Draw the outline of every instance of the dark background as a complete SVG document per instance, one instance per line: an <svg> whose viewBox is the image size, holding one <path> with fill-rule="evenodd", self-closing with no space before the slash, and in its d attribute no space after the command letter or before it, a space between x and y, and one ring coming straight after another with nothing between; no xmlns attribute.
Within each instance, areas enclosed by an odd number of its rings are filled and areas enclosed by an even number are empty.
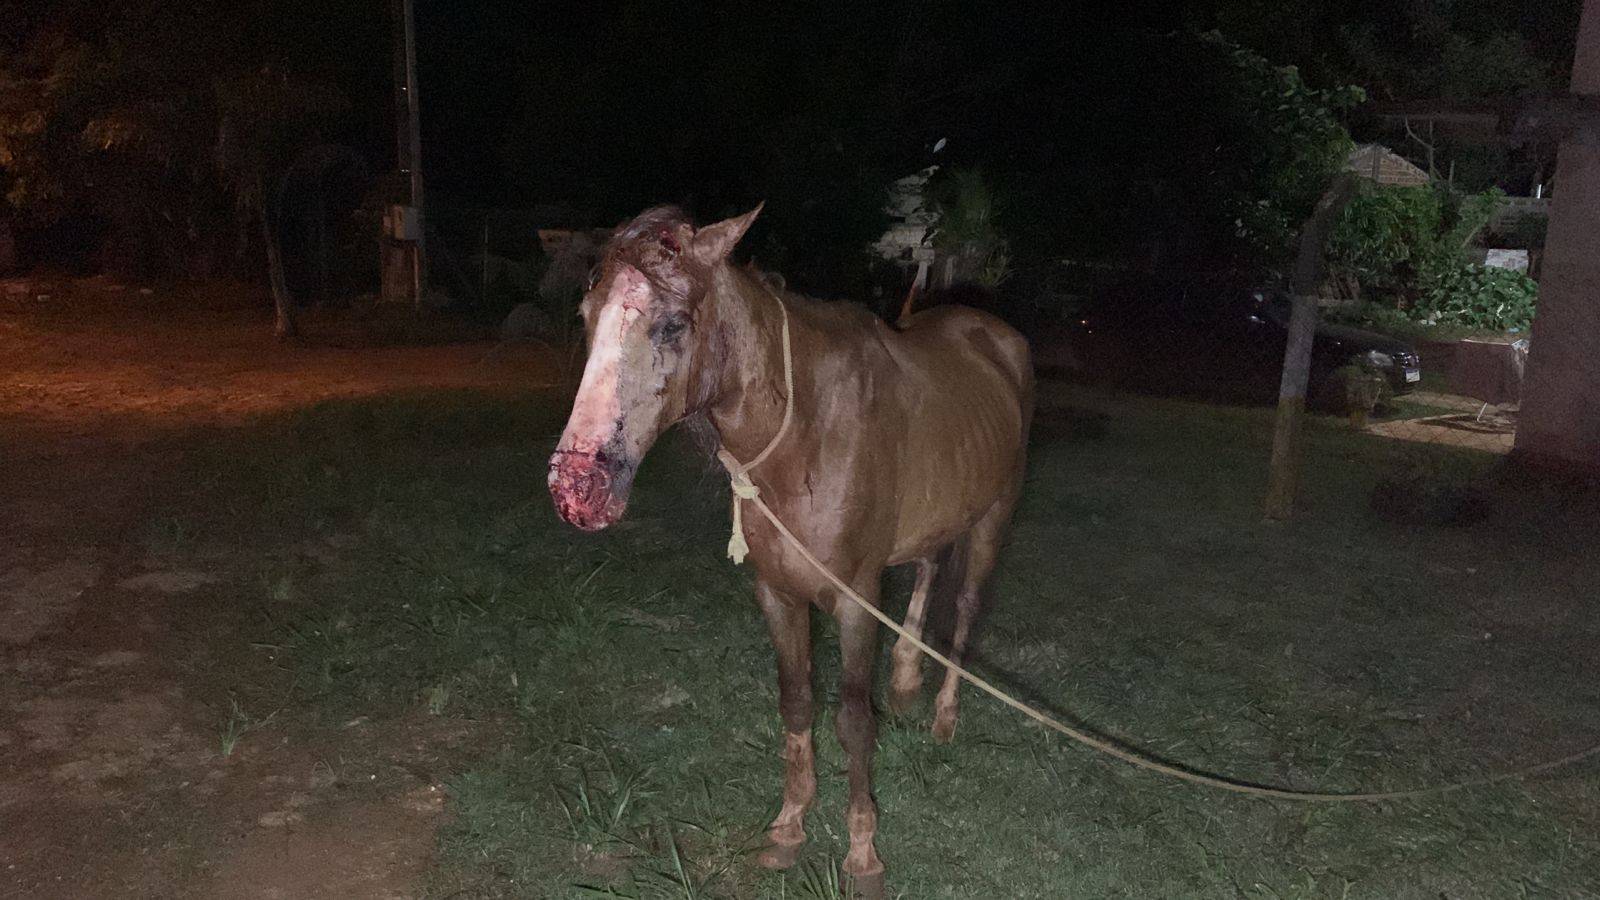
<svg viewBox="0 0 1600 900"><path fill-rule="evenodd" d="M1263 2L1016 4L639 2L582 4L416 2L424 171L441 223L451 208L537 208L548 225L610 225L655 202L679 202L704 221L768 202L745 250L804 288L827 293L860 289L862 246L882 233L884 186L931 163L979 169L994 186L1000 222L1020 272L1064 255L1127 266L1151 259L1158 244L1164 264L1197 268L1272 263L1231 244L1232 201L1281 176L1258 152L1271 111L1243 103L1225 53L1196 37L1210 30L1273 65L1293 65L1312 91L1361 86L1367 102L1332 112L1356 138L1387 137L1369 113L1380 104L1412 100L1501 101L1563 88L1580 0L1313 0L1300 4ZM390 4L375 1L64 3L2 3L0 129L10 142L0 173L25 263L195 273L259 269L235 222L256 167L277 180L309 143L350 147L366 171L327 176L382 193L393 164ZM252 133L266 150L219 176L219 135L228 119L215 86L230 79L259 79L284 98ZM1457 147L1462 187L1524 187L1539 163L1513 150ZM338 98L335 108L305 108L307 84ZM1309 202L1289 191L1284 215L1297 216ZM31 110L48 124L30 132Z"/></svg>

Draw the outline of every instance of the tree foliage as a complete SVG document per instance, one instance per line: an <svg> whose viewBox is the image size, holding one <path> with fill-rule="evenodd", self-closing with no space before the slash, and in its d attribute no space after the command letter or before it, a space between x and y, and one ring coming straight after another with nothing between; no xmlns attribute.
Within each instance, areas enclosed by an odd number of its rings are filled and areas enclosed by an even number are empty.
<svg viewBox="0 0 1600 900"><path fill-rule="evenodd" d="M199 5L168 1L99 4L67 0L56 5L25 6L0 50L0 178L8 204L30 222L43 226L66 220L102 232L136 268L171 271L206 270L240 248L233 240L236 211L260 207L258 182L286 163L295 147L318 139L344 104L346 76L332 51L338 40L362 34L363 29L329 27L354 21L355 2L327 4L316 17L271 0Z"/></svg>
<svg viewBox="0 0 1600 900"><path fill-rule="evenodd" d="M981 171L974 169L954 169L937 172L924 188L924 202L937 215L932 235L933 246L951 255L960 271L956 273L957 280L972 280L989 288L998 288L1010 275L1009 245L1000 228L998 207L993 189Z"/></svg>
<svg viewBox="0 0 1600 900"><path fill-rule="evenodd" d="M1543 0L1537 3L1509 4L1492 0L1307 0L1287 4L1272 0L1219 0L1209 18L1222 32L1271 58L1297 62L1316 81L1362 84L1372 96L1384 100L1436 99L1481 100L1555 89L1564 83L1563 73L1572 60L1572 41L1582 0Z"/></svg>
<svg viewBox="0 0 1600 900"><path fill-rule="evenodd" d="M1019 272L1067 256L1170 266L1211 266L1274 260L1323 188L1347 144L1337 117L1358 92L1316 89L1297 74L1216 36L1185 31L1175 14L1148 23L1131 14L1091 30L1059 27L1011 8L892 0L851 9L847 17L831 4L804 1L732 16L695 4L556 10L525 32L527 67L500 145L513 184L531 200L562 200L594 211L595 224L607 224L661 199L685 202L703 219L724 216L766 199L767 210L746 245L763 265L779 268L801 289L845 293L864 260L861 249L882 234L884 191L893 180L938 161L946 170L980 169L1005 219L1010 256ZM937 158L928 149L942 137L948 146ZM438 113L462 122L459 108Z"/></svg>
<svg viewBox="0 0 1600 900"><path fill-rule="evenodd" d="M979 170L1003 221L1014 286L1061 257L1164 268L1276 267L1349 145L1342 120L1361 92L1341 85L1362 80L1383 97L1424 90L1468 93L1536 86L1555 68L1534 27L1473 13L1467 0L1388 4L1319 0L1293 6L1249 0L1114 8L1095 28L1070 28L1012 7L891 0L849 9L814 0L751 8L710 1L682 3L427 5L418 10L425 170L434 185L484 206L564 205L580 225L609 225L655 202L681 202L705 220L768 204L744 248L803 290L859 296L868 267L865 249L885 229L884 190L893 180L938 161L947 170ZM309 8L279 0L196 5L173 0L22 4L0 46L0 189L35 222L87 217L150 244L140 254L169 266L226 249L242 209L261 204L253 172L276 170L302 145L328 139L356 146L381 170L389 157L388 19L364 0L335 0ZM942 137L949 145L936 160L928 149Z"/></svg>
<svg viewBox="0 0 1600 900"><path fill-rule="evenodd" d="M1419 323L1452 325L1487 330L1527 329L1538 293L1534 281L1519 273L1486 267L1469 262L1467 251L1493 214L1504 194L1495 190L1463 195L1443 185L1381 186L1368 183L1346 209L1332 234L1328 252L1330 270L1356 298L1398 311Z"/></svg>
<svg viewBox="0 0 1600 900"><path fill-rule="evenodd" d="M1239 156L1230 178L1220 182L1219 206L1235 214L1235 230L1248 260L1271 265L1285 260L1299 228L1333 177L1342 167L1353 145L1337 115L1365 99L1361 88L1350 86L1319 90L1308 86L1294 66L1275 66L1257 53L1233 44L1216 31L1202 36L1200 41L1226 57L1234 84L1230 99L1230 121L1251 123L1231 146Z"/></svg>

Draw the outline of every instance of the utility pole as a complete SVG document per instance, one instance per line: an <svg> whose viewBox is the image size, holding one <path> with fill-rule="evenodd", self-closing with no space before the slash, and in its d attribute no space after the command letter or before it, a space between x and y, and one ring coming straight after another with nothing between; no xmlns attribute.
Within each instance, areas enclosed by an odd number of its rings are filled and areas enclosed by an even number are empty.
<svg viewBox="0 0 1600 900"><path fill-rule="evenodd" d="M1286 520L1292 516L1297 492L1301 452L1301 433L1316 325L1319 314L1316 296L1322 275L1322 255L1329 234L1357 190L1354 176L1346 171L1338 175L1319 201L1301 231L1296 262L1292 277L1292 308L1275 425L1265 512L1267 519Z"/></svg>
<svg viewBox="0 0 1600 900"><path fill-rule="evenodd" d="M396 134L397 168L406 181L402 196L389 210L385 220L383 291L386 300L409 299L416 309L422 308L427 280L427 265L425 248L424 193L422 174L413 5L412 0L391 0L393 27L393 73Z"/></svg>

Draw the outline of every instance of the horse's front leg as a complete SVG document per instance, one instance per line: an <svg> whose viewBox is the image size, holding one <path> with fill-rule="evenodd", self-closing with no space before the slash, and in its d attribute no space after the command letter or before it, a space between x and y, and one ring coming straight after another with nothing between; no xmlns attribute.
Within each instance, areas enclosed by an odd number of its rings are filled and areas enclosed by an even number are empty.
<svg viewBox="0 0 1600 900"><path fill-rule="evenodd" d="M769 626L778 664L780 710L785 729L785 778L782 808L768 830L769 844L759 856L758 863L769 868L789 868L795 864L805 839L804 817L816 793L815 759L812 740L813 704L811 677L810 603L778 592L762 581L757 587L757 596Z"/></svg>
<svg viewBox="0 0 1600 900"><path fill-rule="evenodd" d="M866 897L881 896L883 889L883 865L874 846L877 821L877 811L871 788L871 770L876 741L876 724L871 699L872 670L877 654L877 620L846 597L840 596L835 599L834 613L840 624L841 662L840 709L836 723L838 739L847 757L849 796L847 815L850 847L843 865L844 871L854 877L857 893ZM869 604L878 602L880 572L874 572L870 579L858 578L855 585L857 591Z"/></svg>

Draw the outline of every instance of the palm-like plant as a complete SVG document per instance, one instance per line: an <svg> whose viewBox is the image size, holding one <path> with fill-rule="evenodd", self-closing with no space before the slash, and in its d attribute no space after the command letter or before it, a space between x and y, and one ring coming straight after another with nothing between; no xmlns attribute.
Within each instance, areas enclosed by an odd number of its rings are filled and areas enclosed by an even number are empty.
<svg viewBox="0 0 1600 900"><path fill-rule="evenodd" d="M1009 246L996 225L997 205L992 189L980 171L973 169L956 169L934 176L925 190L926 203L936 212L937 220L932 233L932 243L952 260L951 280L971 280L993 289L1010 276Z"/></svg>

